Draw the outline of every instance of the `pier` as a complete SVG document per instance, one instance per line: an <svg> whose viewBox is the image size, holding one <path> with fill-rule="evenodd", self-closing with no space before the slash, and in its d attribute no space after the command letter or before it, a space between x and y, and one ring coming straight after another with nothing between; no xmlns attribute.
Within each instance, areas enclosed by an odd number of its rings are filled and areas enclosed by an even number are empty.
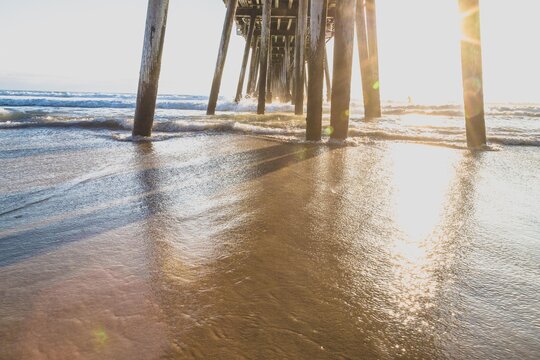
<svg viewBox="0 0 540 360"><path fill-rule="evenodd" d="M228 47L234 24L239 35L246 39L235 97L237 103L244 97L257 98L257 114L264 115L266 104L276 101L293 103L296 115L304 115L304 104L306 104L306 140L319 141L322 135L322 122L325 81L331 108L329 134L332 139L345 140L348 134L354 35L357 39L365 118L374 119L382 116L380 93L376 0L224 0L225 14L221 39L208 101L207 115L215 114ZM461 49L463 89L467 145L472 148L486 145L480 28L479 0L457 0L462 18L462 32ZM133 133L134 136L151 136L158 87L161 59L165 34L169 0L149 0ZM326 42L334 40L334 54L326 53ZM333 56L333 70L329 69L327 56Z"/></svg>

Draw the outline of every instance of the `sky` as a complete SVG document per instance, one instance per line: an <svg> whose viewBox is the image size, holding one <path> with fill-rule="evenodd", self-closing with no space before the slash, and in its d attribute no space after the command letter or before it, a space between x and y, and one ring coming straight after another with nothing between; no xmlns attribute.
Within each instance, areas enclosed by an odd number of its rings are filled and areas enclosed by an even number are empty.
<svg viewBox="0 0 540 360"><path fill-rule="evenodd" d="M1 0L0 8L0 89L79 91L136 92L146 16L147 0ZM457 102L462 100L459 38L460 32L457 0L377 0L381 95L384 100L405 100L410 96L415 102L432 103ZM540 0L482 0L481 11L485 92L486 100L493 102L540 102L540 50L538 45ZM160 93L207 95L211 85L226 7L221 0L170 0L170 5L160 83ZM245 39L234 34L231 39L220 95L234 96ZM357 52L355 44L352 92L353 98L362 98ZM333 49L331 41L328 48L330 59Z"/></svg>

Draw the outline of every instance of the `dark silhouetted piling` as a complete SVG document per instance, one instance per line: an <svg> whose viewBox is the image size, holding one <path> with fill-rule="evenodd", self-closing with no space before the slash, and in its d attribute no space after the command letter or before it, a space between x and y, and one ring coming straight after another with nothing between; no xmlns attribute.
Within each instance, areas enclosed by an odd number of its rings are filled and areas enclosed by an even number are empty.
<svg viewBox="0 0 540 360"><path fill-rule="evenodd" d="M466 131L467 143L469 147L478 147L486 144L486 134L484 112L483 78L482 69L482 58L480 28L479 0L459 0L460 11L462 15L462 30L461 51L462 71L464 98L464 104L466 124Z"/></svg>
<svg viewBox="0 0 540 360"><path fill-rule="evenodd" d="M324 66L325 48L326 26L326 20L328 0L311 0L310 15L310 47L308 61L308 73L309 71L308 84L307 115L306 122L306 140L311 141L317 141L321 139L322 127L323 84L324 80Z"/></svg>
<svg viewBox="0 0 540 360"><path fill-rule="evenodd" d="M238 4L238 0L228 0L227 9L224 22L219 50L216 65L211 91L208 104L207 113L209 115L214 115L216 107L220 89L223 71L226 59L229 42L237 6Z"/></svg>
<svg viewBox="0 0 540 360"><path fill-rule="evenodd" d="M148 5L143 50L141 64L133 131L133 136L150 136L151 134L156 104L163 46L165 34L169 1L167 0L149 0Z"/></svg>
<svg viewBox="0 0 540 360"><path fill-rule="evenodd" d="M258 101L257 114L265 114L266 94L266 89L269 58L269 49L271 46L271 14L272 0L262 0L263 4L261 36L260 64L259 69L259 82Z"/></svg>
<svg viewBox="0 0 540 360"><path fill-rule="evenodd" d="M294 82L295 86L294 93L295 115L303 115L304 95L304 84L305 72L304 68L305 56L305 41L307 30L308 4L308 0L299 0L295 37L295 45Z"/></svg>
<svg viewBox="0 0 540 360"><path fill-rule="evenodd" d="M332 128L331 137L335 139L343 140L347 138L349 119L350 93L351 87L352 66L354 35L354 28L355 20L354 16L355 6L355 0L341 0L336 4L335 24L334 47L332 99L331 104L331 124Z"/></svg>
<svg viewBox="0 0 540 360"><path fill-rule="evenodd" d="M255 21L256 19L254 15L250 19L248 33L245 46L243 59L239 78L235 100L236 104L240 101L242 97L242 93L247 66L249 58L249 54L252 43L255 26Z"/></svg>
<svg viewBox="0 0 540 360"><path fill-rule="evenodd" d="M285 97L284 102L288 102L289 101L291 97L290 80L290 71L291 65L290 61L291 55L290 43L290 39L287 35L287 37L285 37L285 47L284 70L284 85Z"/></svg>
<svg viewBox="0 0 540 360"><path fill-rule="evenodd" d="M273 62L273 54L272 35L270 38L270 46L268 50L269 54L268 53L269 61L267 73L266 100L266 103L272 103L273 97L273 88L272 83L274 79Z"/></svg>

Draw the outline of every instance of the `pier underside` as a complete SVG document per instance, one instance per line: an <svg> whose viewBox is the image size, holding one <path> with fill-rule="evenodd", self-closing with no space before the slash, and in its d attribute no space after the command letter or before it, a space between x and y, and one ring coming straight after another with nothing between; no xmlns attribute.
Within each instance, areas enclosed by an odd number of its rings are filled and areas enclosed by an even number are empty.
<svg viewBox="0 0 540 360"><path fill-rule="evenodd" d="M348 131L354 34L357 38L364 105L364 116L369 119L381 117L381 110L377 29L375 0L223 0L226 10L221 39L207 110L208 115L215 114L230 37L235 23L237 34L246 40L235 98L236 103L245 97L258 98L257 114L264 114L266 104L275 101L293 103L296 115L303 115L306 108L306 139L317 141L322 137L322 111L324 84L326 79L327 97L331 103L331 125L328 132L333 139L346 140ZM479 11L479 0L458 0L462 14L462 66L467 142L471 148L486 145L486 133L485 129ZM167 12L168 0L149 0L145 41L133 135L149 136L151 132ZM326 43L333 38L334 44L332 74L329 70Z"/></svg>

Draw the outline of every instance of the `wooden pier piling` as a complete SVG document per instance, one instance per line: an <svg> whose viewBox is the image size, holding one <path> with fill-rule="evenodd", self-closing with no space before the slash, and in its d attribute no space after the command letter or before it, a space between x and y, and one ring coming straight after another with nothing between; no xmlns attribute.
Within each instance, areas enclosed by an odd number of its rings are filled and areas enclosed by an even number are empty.
<svg viewBox="0 0 540 360"><path fill-rule="evenodd" d="M324 70L325 70L326 89L327 91L326 96L327 102L331 101L332 86L331 84L332 82L330 74L328 58L328 54L325 46Z"/></svg>
<svg viewBox="0 0 540 360"><path fill-rule="evenodd" d="M243 59L236 93L235 100L236 103L240 102L242 97L242 93L246 71L248 61L249 57L249 53L252 45L253 37L255 26L255 20L256 20L255 16L251 16L250 20L247 39L246 40Z"/></svg>
<svg viewBox="0 0 540 360"><path fill-rule="evenodd" d="M284 80L285 102L289 101L291 97L290 82L290 72L289 70L291 66L290 61L291 56L290 41L288 35L285 39L285 48L284 69Z"/></svg>
<svg viewBox="0 0 540 360"><path fill-rule="evenodd" d="M308 66L308 92L307 107L306 130L306 140L311 141L317 141L321 140L322 126L323 84L326 30L326 23L328 0L311 0L310 17L310 46Z"/></svg>
<svg viewBox="0 0 540 360"><path fill-rule="evenodd" d="M305 40L307 32L308 8L308 0L298 0L298 11L297 16L295 37L294 74L294 82L295 86L294 93L295 115L303 115L304 95L304 84L305 72L304 68L305 56Z"/></svg>
<svg viewBox="0 0 540 360"><path fill-rule="evenodd" d="M474 148L482 146L486 144L486 134L484 112L483 77L482 68L482 55L481 46L479 0L459 0L459 5L462 18L462 31L461 50L462 72L466 129L467 146Z"/></svg>
<svg viewBox="0 0 540 360"><path fill-rule="evenodd" d="M207 115L214 115L215 113L222 78L223 70L225 64L229 42L235 15L238 3L238 0L228 0L227 9L224 22L221 39L213 81L207 109Z"/></svg>
<svg viewBox="0 0 540 360"><path fill-rule="evenodd" d="M332 126L331 138L341 140L347 139L350 110L349 112L352 69L354 34L354 26L355 22L354 13L356 0L342 0L337 3L335 19L334 52L333 73L333 87L331 106L331 128Z"/></svg>
<svg viewBox="0 0 540 360"><path fill-rule="evenodd" d="M266 93L266 100L265 98L266 103L272 103L273 97L273 88L272 83L274 79L273 59L273 52L272 37L271 35L270 45L268 50L269 54L268 55L269 58L268 63L269 61L268 67Z"/></svg>
<svg viewBox="0 0 540 360"><path fill-rule="evenodd" d="M143 50L141 64L136 107L134 121L133 136L150 136L155 112L162 55L166 26L169 0L149 0L148 3Z"/></svg>
<svg viewBox="0 0 540 360"><path fill-rule="evenodd" d="M308 68L308 64L307 61L304 65L305 69L304 70L304 88L306 95L308 92L308 85L309 75Z"/></svg>
<svg viewBox="0 0 540 360"><path fill-rule="evenodd" d="M358 0L356 7L356 17L357 39L359 51L360 67L362 79L362 85L365 115L366 118L376 118L381 116L379 71L378 68L378 49L376 29L376 17L375 4L374 0Z"/></svg>
<svg viewBox="0 0 540 360"><path fill-rule="evenodd" d="M257 96L257 114L264 114L266 105L274 100L282 102L291 102L297 115L303 115L304 94L307 94L306 139L318 141L322 136L323 92L326 79L326 100L331 102L331 138L344 140L347 136L350 113L350 105L353 40L356 25L365 114L365 118L379 118L381 114L376 8L374 0L220 0L228 5L207 113L214 114L231 31L232 23L236 20L238 32L246 41L235 99L236 103L241 100L247 68L249 68L246 96ZM468 146L475 147L486 144L480 35L479 0L458 0L463 17L462 22L464 37L461 43L463 83L467 140ZM150 85L140 85L134 133L149 134L151 127L157 89L157 77ZM334 37L333 75L330 74L326 41ZM160 56L161 49L155 48L151 54ZM146 128L140 130L140 123L144 123ZM150 0L154 4L163 4L156 0ZM146 65L141 66L141 78ZM153 88L154 95L145 88ZM308 33L310 38L306 45ZM251 61L248 65L251 51Z"/></svg>
<svg viewBox="0 0 540 360"><path fill-rule="evenodd" d="M371 70L372 81L370 89L372 93L371 96L371 103L372 107L371 112L371 117L377 118L381 116L380 86L379 73L379 68L378 39L377 32L376 9L375 0L366 0L366 14L368 37L369 62Z"/></svg>
<svg viewBox="0 0 540 360"><path fill-rule="evenodd" d="M252 97L255 89L255 85L258 67L259 40L257 36L253 42L251 51L250 68L248 79L248 84L246 93L248 97Z"/></svg>
<svg viewBox="0 0 540 360"><path fill-rule="evenodd" d="M266 89L269 58L269 50L272 45L271 42L271 16L272 0L262 0L263 4L262 16L261 35L259 75L258 103L257 112L259 114L265 114L266 94Z"/></svg>

